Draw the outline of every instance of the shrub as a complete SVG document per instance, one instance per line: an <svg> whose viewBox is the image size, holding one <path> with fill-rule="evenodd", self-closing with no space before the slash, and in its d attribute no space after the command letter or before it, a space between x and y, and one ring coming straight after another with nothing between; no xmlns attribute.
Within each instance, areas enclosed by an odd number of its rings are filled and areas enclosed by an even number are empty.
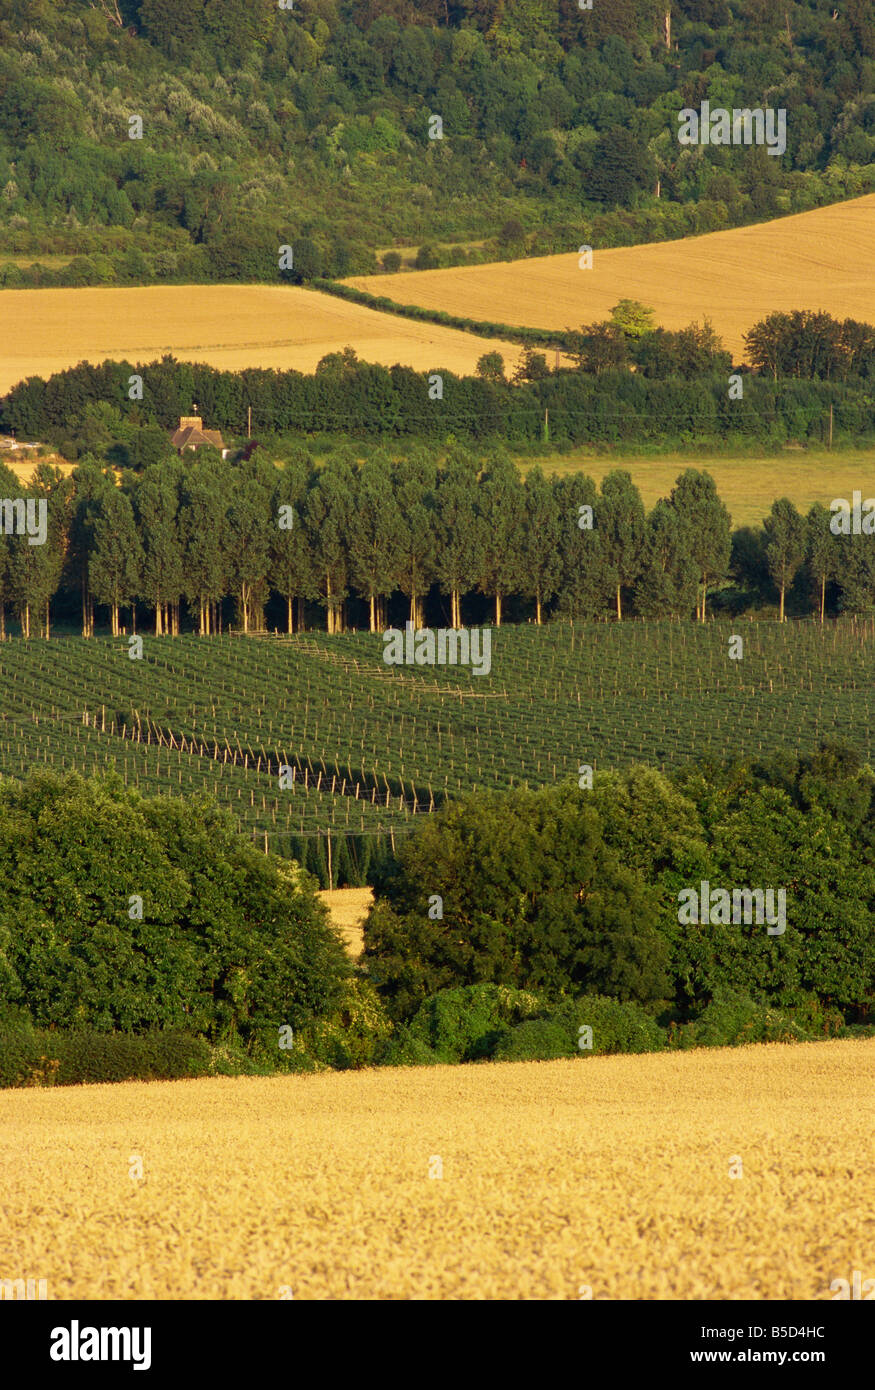
<svg viewBox="0 0 875 1390"><path fill-rule="evenodd" d="M499 1038L508 1026L543 1011L542 1001L534 994L492 984L481 984L462 988L442 990L424 1002L407 1029L408 1037L418 1041L434 1051L436 1061L451 1062L479 1060L490 1056Z"/></svg>
<svg viewBox="0 0 875 1390"><path fill-rule="evenodd" d="M493 1060L500 1061L547 1060L575 1055L576 1049L567 1026L550 1018L525 1020L499 1036L493 1054Z"/></svg>
<svg viewBox="0 0 875 1390"><path fill-rule="evenodd" d="M758 1002L743 994L719 989L699 1016L682 1030L678 1043L681 1047L698 1046L733 1046L761 1042L786 1042L810 1040L818 1036L813 1030L786 1013Z"/></svg>
<svg viewBox="0 0 875 1390"><path fill-rule="evenodd" d="M329 1018L315 1020L299 1033L300 1049L322 1065L339 1070L365 1067L373 1064L379 1051L384 1048L392 1034L392 1024L374 987L368 980L361 978L348 981L338 1005Z"/></svg>
<svg viewBox="0 0 875 1390"><path fill-rule="evenodd" d="M664 1031L652 1016L634 1002L622 1002L614 998L598 995L584 995L559 1007L551 1012L551 1021L567 1030L573 1049L579 1050L581 1055L653 1052L665 1047L666 1037ZM592 1028L592 1049L578 1049L580 1029L584 1024Z"/></svg>
<svg viewBox="0 0 875 1390"><path fill-rule="evenodd" d="M139 1035L99 1033L91 1030L59 1031L36 1030L20 1022L0 1028L0 1086L66 1085L137 1080L173 1079L206 1075L210 1069L210 1048L204 1040L178 1030L165 1030Z"/></svg>
<svg viewBox="0 0 875 1390"><path fill-rule="evenodd" d="M439 1063L443 1060L419 1037L412 1035L407 1027L402 1027L379 1048L375 1059L380 1065L395 1066L434 1065Z"/></svg>

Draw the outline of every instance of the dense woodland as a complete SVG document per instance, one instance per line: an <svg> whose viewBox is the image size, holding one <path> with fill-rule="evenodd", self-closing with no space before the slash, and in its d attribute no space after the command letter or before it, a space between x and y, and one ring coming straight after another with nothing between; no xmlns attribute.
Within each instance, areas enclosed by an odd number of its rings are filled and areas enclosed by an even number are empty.
<svg viewBox="0 0 875 1390"><path fill-rule="evenodd" d="M380 0L307 0L282 9L272 0L0 0L0 253L0 285L278 278L278 246L295 244L295 279L368 271L396 244L412 246L422 266L562 251L579 246L628 244L714 230L813 207L875 188L875 17L865 0L598 0L588 12L571 0ZM677 141L677 112L706 98L714 105L786 109L787 153L774 159L763 148L683 147ZM429 139L430 116L441 116L443 139ZM26 262L47 254L71 259L40 267ZM142 118L142 138L130 138L132 115Z"/></svg>
<svg viewBox="0 0 875 1390"><path fill-rule="evenodd" d="M206 635L223 630L231 618L243 633L264 630L271 600L271 623L292 632L324 617L329 634L363 624L382 632L392 619L457 627L470 620L572 618L706 616L715 606L731 613L777 600L782 620L788 605L796 613L871 612L875 609L875 554L869 534L833 534L829 506L817 503L804 518L786 498L775 502L762 530L733 530L710 474L690 469L648 514L628 472L611 471L598 489L583 473L548 479L537 466L522 481L514 461L500 449L478 457L455 444L443 452L421 445L399 458L373 447L362 460L345 444L319 465L300 447L280 467L261 449L236 466L207 449L120 476L86 457L68 478L44 461L26 490L0 466L0 497L45 500L48 539L33 545L24 533L0 535L0 634L5 633L7 606L17 615L23 635L51 635L52 614L92 635L101 606L117 636L126 609L133 629L151 612L155 634L175 634L189 626Z"/></svg>

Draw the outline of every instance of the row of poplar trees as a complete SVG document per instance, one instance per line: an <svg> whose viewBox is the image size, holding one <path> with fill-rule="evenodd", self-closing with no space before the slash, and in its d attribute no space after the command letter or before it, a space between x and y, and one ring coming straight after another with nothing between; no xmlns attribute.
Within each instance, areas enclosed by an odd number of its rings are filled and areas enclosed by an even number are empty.
<svg viewBox="0 0 875 1390"><path fill-rule="evenodd" d="M304 449L295 450L280 468L259 448L244 463L232 464L211 449L120 476L86 457L68 477L42 462L25 488L0 464L0 498L35 497L47 501L47 543L32 546L24 536L0 533L0 633L5 634L6 607L17 613L24 635L49 634L53 598L78 594L83 636L94 634L96 606L107 606L113 635L119 635L121 610L149 610L156 634L178 634L185 605L191 624L204 636L221 630L225 600L235 600L237 626L245 633L264 629L266 603L273 593L285 600L285 625L290 633L304 628L307 602L321 606L329 634L345 630L353 596L365 602L371 632L386 629L390 597L402 594L408 619L423 627L425 600L436 588L451 626L462 626L462 598L473 593L489 596L494 624L500 624L508 598L522 599L537 623L554 614L575 618L681 615L705 620L709 595L730 576L743 586L775 585L784 618L784 596L800 573L808 575L812 606L823 617L827 584L835 579L856 606L866 608L875 590L871 537L834 537L826 508L817 505L804 519L786 499L775 503L762 531L731 532L730 518L709 473L688 469L648 514L628 472L609 472L599 487L582 473L548 478L535 466L522 480L512 460L500 451L478 458L457 445L441 452L422 446L399 459L373 448L363 460L346 444L318 465Z"/></svg>

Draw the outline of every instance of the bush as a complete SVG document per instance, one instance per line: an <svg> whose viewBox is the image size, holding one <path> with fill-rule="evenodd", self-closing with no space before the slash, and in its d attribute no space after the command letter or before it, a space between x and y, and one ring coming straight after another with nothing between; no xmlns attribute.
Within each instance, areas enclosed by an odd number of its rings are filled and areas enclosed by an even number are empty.
<svg viewBox="0 0 875 1390"><path fill-rule="evenodd" d="M407 1028L407 1036L433 1050L435 1061L447 1063L478 1060L491 1056L497 1041L510 1025L543 1011L542 1001L534 994L492 984L482 984L460 988L444 990L425 1001Z"/></svg>
<svg viewBox="0 0 875 1390"><path fill-rule="evenodd" d="M762 1042L787 1042L811 1040L820 1035L804 1023L779 1010L755 1001L746 995L725 990L719 990L697 1018L679 1031L676 1045L683 1047L709 1047L732 1046Z"/></svg>
<svg viewBox="0 0 875 1390"><path fill-rule="evenodd" d="M552 1011L551 1021L567 1030L566 1034L571 1040L573 1049L579 1050L582 1055L653 1052L664 1048L666 1041L665 1032L651 1015L634 1002L623 1002L611 997L596 995L584 995ZM592 1049L579 1049L580 1028L585 1025L592 1027Z"/></svg>
<svg viewBox="0 0 875 1390"><path fill-rule="evenodd" d="M567 1026L550 1018L526 1020L500 1035L493 1053L493 1060L500 1061L548 1060L575 1055L576 1047Z"/></svg>
<svg viewBox="0 0 875 1390"><path fill-rule="evenodd" d="M338 1006L329 1018L316 1020L304 1028L296 1039L301 1050L323 1066L341 1070L365 1067L373 1064L379 1052L387 1045L392 1033L392 1025L373 986L368 980L360 978L348 981Z"/></svg>
<svg viewBox="0 0 875 1390"><path fill-rule="evenodd" d="M158 1031L141 1035L111 1034L82 1030L68 1032L35 1030L20 1022L0 1029L0 1086L31 1086L103 1083L131 1080L164 1080L207 1075L210 1069L210 1049L204 1040L177 1030Z"/></svg>
<svg viewBox="0 0 875 1390"><path fill-rule="evenodd" d="M658 903L641 875L605 843L598 813L573 787L477 795L446 805L398 849L399 872L385 884L365 924L365 963L394 1020L408 1021L423 1002L440 991L489 982L558 999L588 992L645 1002L665 998L669 988L667 943L657 930ZM443 899L443 920L436 924L426 916L425 883Z"/></svg>
<svg viewBox="0 0 875 1390"><path fill-rule="evenodd" d="M411 1034L408 1028L402 1027L385 1043L380 1047L375 1059L380 1065L393 1066L436 1065L443 1060L420 1038Z"/></svg>

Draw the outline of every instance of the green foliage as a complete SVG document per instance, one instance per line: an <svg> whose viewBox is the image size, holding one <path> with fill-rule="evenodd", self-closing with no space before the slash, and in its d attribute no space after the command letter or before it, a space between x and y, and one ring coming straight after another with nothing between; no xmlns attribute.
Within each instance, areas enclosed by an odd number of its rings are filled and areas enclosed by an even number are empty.
<svg viewBox="0 0 875 1390"><path fill-rule="evenodd" d="M657 1051L665 1045L665 1034L653 1017L633 1001L623 1001L607 996L588 994L565 1003L551 1012L551 1021L562 1028L566 1037L572 1040L573 1048L582 1056L622 1053L636 1053ZM592 1049L579 1049L580 1029L585 1026L592 1029Z"/></svg>
<svg viewBox="0 0 875 1390"><path fill-rule="evenodd" d="M560 1023L550 1019L533 1019L524 1021L500 1035L495 1045L492 1056L494 1061L543 1061L574 1055L575 1043L570 1041L568 1029Z"/></svg>
<svg viewBox="0 0 875 1390"><path fill-rule="evenodd" d="M517 791L502 797L479 795L448 806L399 849L399 869L365 923L365 959L371 977L395 1018L409 1018L422 1000L451 985L485 982L554 996L587 987L642 1001L661 997L667 988L665 944L655 931L656 903L640 877L623 865L604 842L598 818L577 790L566 786L537 792ZM428 894L443 896L443 920L434 922L426 914Z"/></svg>
<svg viewBox="0 0 875 1390"><path fill-rule="evenodd" d="M697 1017L674 1036L673 1045L684 1048L702 1046L733 1046L765 1042L791 1042L811 1040L818 1035L793 1016L772 1007L757 1003L747 995L720 989Z"/></svg>
<svg viewBox="0 0 875 1390"><path fill-rule="evenodd" d="M3 975L0 985L0 1019L25 1008L34 1026L129 1032L180 1028L213 1037L247 1037L281 1021L302 1025L331 1011L351 970L344 950L311 888L294 867L266 859L236 836L226 816L204 797L185 802L164 796L151 802L124 788L118 778L102 783L41 772L21 784L0 783L0 869L7 887L0 910Z"/></svg>
<svg viewBox="0 0 875 1390"><path fill-rule="evenodd" d="M529 992L486 983L477 985L439 991L427 999L409 1022L403 1039L415 1049L417 1043L431 1051L438 1062L451 1063L481 1060L491 1056L498 1039L508 1026L540 1012L543 1006L539 997Z"/></svg>
<svg viewBox="0 0 875 1390"><path fill-rule="evenodd" d="M572 3L396 3L302 4L289 12L266 0L121 0L121 25L110 5L24 3L0 7L0 185L5 205L0 247L12 255L71 256L67 266L25 265L19 273L26 285L213 279L223 271L277 281L276 245L310 237L324 266L339 274L370 272L374 246L419 243L425 226L441 262L494 257L567 251L578 244L582 217L592 245L626 245L703 232L864 193L875 185L875 139L866 113L872 90L871 20L864 0L849 0L836 24L827 6L790 17L792 44L786 44L781 24L762 24L762 6L735 7L713 0L674 10L671 47L661 39L662 10L648 1L604 0L584 17ZM741 107L761 105L765 89L788 111L788 151L780 162L757 150L699 147L694 157L677 156L675 116L686 102L718 90ZM265 254L241 248L235 228L252 226ZM427 139L427 114L442 114L444 140ZM143 117L143 140L128 140L127 114ZM339 225L351 227L347 251L337 248Z"/></svg>
<svg viewBox="0 0 875 1390"><path fill-rule="evenodd" d="M312 1021L297 1035L295 1051L300 1050L322 1065L337 1070L356 1069L372 1065L384 1053L393 1031L391 1022L374 988L365 977L348 981L338 1002L329 1016Z"/></svg>
<svg viewBox="0 0 875 1390"><path fill-rule="evenodd" d="M210 1048L204 1039L179 1030L151 1031L137 1036L121 1033L103 1033L80 1029L74 1031L34 1029L27 1021L13 1019L10 1023L0 1023L0 1087L91 1084L131 1080L166 1080L207 1075L210 1069Z"/></svg>

